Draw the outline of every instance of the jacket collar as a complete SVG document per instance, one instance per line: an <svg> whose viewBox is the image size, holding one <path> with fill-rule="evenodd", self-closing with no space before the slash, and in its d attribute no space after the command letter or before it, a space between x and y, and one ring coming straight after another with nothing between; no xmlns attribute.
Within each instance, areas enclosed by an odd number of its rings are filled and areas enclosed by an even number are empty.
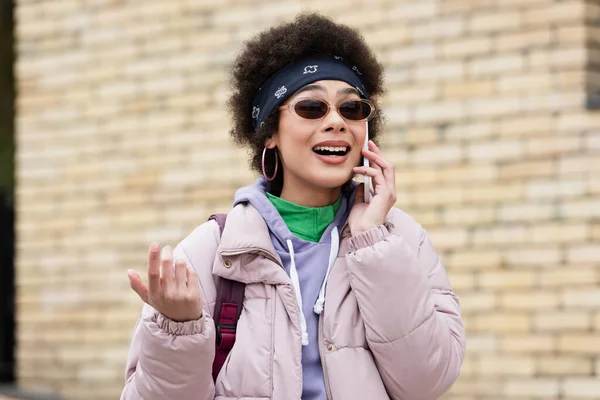
<svg viewBox="0 0 600 400"><path fill-rule="evenodd" d="M213 273L222 277L247 283L261 282L273 284L287 284L291 282L288 275L283 268L281 260L272 243L267 225L258 211L250 203L239 203L228 214L227 221L221 236L221 240L213 268ZM271 261L264 263L264 258Z"/></svg>

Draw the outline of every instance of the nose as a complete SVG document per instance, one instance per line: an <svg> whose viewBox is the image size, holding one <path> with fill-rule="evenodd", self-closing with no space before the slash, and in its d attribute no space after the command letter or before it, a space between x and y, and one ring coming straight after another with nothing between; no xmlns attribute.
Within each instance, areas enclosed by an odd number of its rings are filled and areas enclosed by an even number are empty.
<svg viewBox="0 0 600 400"><path fill-rule="evenodd" d="M346 132L347 130L346 122L335 107L331 107L323 122L324 130L326 132Z"/></svg>

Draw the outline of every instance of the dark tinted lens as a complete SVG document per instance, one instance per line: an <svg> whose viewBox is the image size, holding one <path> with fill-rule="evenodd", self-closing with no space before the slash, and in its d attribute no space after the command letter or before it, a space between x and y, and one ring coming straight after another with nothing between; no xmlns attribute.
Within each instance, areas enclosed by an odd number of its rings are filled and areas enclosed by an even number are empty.
<svg viewBox="0 0 600 400"><path fill-rule="evenodd" d="M303 118L310 119L317 119L321 118L326 114L328 109L328 105L324 102L319 100L302 100L295 104L295 110L298 115Z"/></svg>
<svg viewBox="0 0 600 400"><path fill-rule="evenodd" d="M347 101L340 104L339 109L340 114L345 118L349 120L361 120L367 118L371 112L371 108L369 104L356 100L352 101Z"/></svg>

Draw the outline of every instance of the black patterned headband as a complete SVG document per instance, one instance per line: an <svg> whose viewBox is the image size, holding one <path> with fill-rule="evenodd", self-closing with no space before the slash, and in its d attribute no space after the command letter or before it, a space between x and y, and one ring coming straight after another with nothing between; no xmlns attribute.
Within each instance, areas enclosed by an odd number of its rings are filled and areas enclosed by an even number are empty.
<svg viewBox="0 0 600 400"><path fill-rule="evenodd" d="M273 75L259 90L253 101L252 114L254 130L258 130L272 111L277 108L288 98L301 88L311 83L322 80L341 80L355 87L366 99L367 93L360 77L362 74L355 65L351 67L343 61L342 57L332 56L334 57L321 56L307 58L285 67Z"/></svg>

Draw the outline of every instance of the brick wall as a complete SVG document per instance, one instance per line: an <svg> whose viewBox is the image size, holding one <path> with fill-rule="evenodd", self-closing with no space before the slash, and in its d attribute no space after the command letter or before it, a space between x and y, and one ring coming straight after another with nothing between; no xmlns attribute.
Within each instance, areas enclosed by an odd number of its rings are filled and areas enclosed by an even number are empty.
<svg viewBox="0 0 600 400"><path fill-rule="evenodd" d="M452 400L541 399L588 399L600 397L600 247L600 111L596 111L600 62L600 6L597 1L569 0L402 0L278 2L233 0L122 1L118 0L18 0L16 11L18 111L17 120L18 377L23 387L53 391L74 399L115 399L122 388L125 356L140 302L127 286L126 268L144 269L147 244L153 240L174 245L212 212L228 210L234 189L255 179L247 167L245 151L231 147L224 105L227 93L226 69L243 40L274 22L290 19L303 8L317 10L360 29L386 66L389 92L384 102L389 120L383 142L386 156L397 165L398 205L411 213L427 228L448 269L453 286L461 298L468 335L468 351L461 377L447 398Z"/></svg>

